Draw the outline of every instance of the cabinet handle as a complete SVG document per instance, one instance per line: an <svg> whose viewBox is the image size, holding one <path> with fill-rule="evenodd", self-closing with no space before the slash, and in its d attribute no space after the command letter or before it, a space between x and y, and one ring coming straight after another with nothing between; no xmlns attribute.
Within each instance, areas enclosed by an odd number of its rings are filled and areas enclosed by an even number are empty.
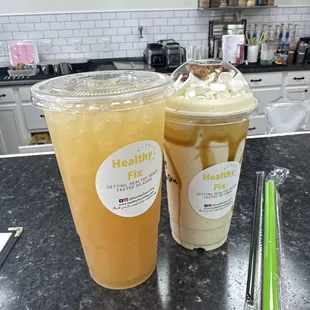
<svg viewBox="0 0 310 310"><path fill-rule="evenodd" d="M294 80L304 80L305 78L306 77L302 77L300 78L294 77Z"/></svg>
<svg viewBox="0 0 310 310"><path fill-rule="evenodd" d="M309 90L305 90L306 94L308 91Z"/></svg>
<svg viewBox="0 0 310 310"><path fill-rule="evenodd" d="M45 118L45 115L41 114L40 117L41 118Z"/></svg>
<svg viewBox="0 0 310 310"><path fill-rule="evenodd" d="M257 80L252 79L252 80L249 81L252 82L261 82L263 80L261 79L255 79Z"/></svg>
<svg viewBox="0 0 310 310"><path fill-rule="evenodd" d="M256 127L253 127L248 129L249 131L256 130Z"/></svg>
<svg viewBox="0 0 310 310"><path fill-rule="evenodd" d="M6 97L6 94L1 94L0 97Z"/></svg>

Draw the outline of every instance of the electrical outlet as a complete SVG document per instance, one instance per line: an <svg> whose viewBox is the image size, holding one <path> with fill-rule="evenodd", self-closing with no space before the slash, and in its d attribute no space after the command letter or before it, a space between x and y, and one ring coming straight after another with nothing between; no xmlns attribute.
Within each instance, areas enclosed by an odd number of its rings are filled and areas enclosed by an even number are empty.
<svg viewBox="0 0 310 310"><path fill-rule="evenodd" d="M0 56L6 56L6 51L5 44L2 42L0 42Z"/></svg>
<svg viewBox="0 0 310 310"><path fill-rule="evenodd" d="M74 48L74 51L79 52L83 51L82 50L81 43L81 39L74 39L76 40L72 40L72 44Z"/></svg>
<svg viewBox="0 0 310 310"><path fill-rule="evenodd" d="M42 45L44 49L45 54L46 53L50 53L51 51L52 45L52 41L50 40L44 40L43 42L42 40Z"/></svg>
<svg viewBox="0 0 310 310"><path fill-rule="evenodd" d="M103 38L102 41L103 47L103 51L106 52L110 51L111 49L110 43L110 39L108 38Z"/></svg>

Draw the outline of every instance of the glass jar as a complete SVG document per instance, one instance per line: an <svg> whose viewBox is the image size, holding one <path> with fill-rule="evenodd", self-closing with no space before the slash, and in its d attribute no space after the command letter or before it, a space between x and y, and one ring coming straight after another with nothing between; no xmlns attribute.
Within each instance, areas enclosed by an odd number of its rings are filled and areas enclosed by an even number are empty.
<svg viewBox="0 0 310 310"><path fill-rule="evenodd" d="M198 7L201 8L210 8L211 0L199 0L198 3Z"/></svg>
<svg viewBox="0 0 310 310"><path fill-rule="evenodd" d="M246 0L239 0L238 6L241 7L245 7L246 5Z"/></svg>
<svg viewBox="0 0 310 310"><path fill-rule="evenodd" d="M211 0L211 6L212 8L216 8L220 7L220 0Z"/></svg>
<svg viewBox="0 0 310 310"><path fill-rule="evenodd" d="M263 65L272 65L277 45L275 42L271 41L269 42L264 42L261 46L261 57L260 64Z"/></svg>
<svg viewBox="0 0 310 310"><path fill-rule="evenodd" d="M223 7L221 8L226 7L227 7L227 0L220 0L220 7Z"/></svg>

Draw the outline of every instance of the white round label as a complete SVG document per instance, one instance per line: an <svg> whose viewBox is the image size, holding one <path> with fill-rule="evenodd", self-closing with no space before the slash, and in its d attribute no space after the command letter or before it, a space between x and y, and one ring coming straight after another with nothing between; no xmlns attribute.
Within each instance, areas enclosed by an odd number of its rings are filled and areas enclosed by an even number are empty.
<svg viewBox="0 0 310 310"><path fill-rule="evenodd" d="M220 164L210 167L202 171L193 178L188 189L188 194L189 200L194 210L200 215L208 219L219 219L227 214L233 206L235 201L239 179L241 165L237 162L225 162Z"/></svg>
<svg viewBox="0 0 310 310"><path fill-rule="evenodd" d="M134 143L120 149L108 157L100 166L96 175L96 187L97 193L102 203L111 211L119 216L128 217L134 217L140 215L148 210L152 205L157 195L160 185L162 169L162 152L158 143L150 140L143 141Z"/></svg>

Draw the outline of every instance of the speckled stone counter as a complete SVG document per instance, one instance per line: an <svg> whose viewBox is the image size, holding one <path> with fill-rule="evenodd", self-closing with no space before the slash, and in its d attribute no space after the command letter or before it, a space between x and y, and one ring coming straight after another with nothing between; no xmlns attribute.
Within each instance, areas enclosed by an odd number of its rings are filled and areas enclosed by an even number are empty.
<svg viewBox="0 0 310 310"><path fill-rule="evenodd" d="M192 252L184 249L174 242L170 233L165 186L163 190L162 213L160 227L158 265L156 272L143 284L135 288L123 291L113 291L102 288L93 282L88 273L87 267L78 237L75 231L56 161L54 155L48 155L0 159L0 230L5 229L10 226L23 226L25 230L0 271L0 309L10 310L33 309L55 310L62 309L74 310L89 309L99 310L113 309L166 310L185 309L239 310L243 309L246 284L252 215L252 207L254 198L256 171L261 170L269 171L273 164L290 168L291 174L281 189L283 200L283 215L286 262L286 276L289 282L289 292L288 297L290 309L310 310L310 193L309 167L310 163L310 135L291 136L256 139L248 140L244 160L234 216L228 242L219 249L208 253Z"/></svg>

